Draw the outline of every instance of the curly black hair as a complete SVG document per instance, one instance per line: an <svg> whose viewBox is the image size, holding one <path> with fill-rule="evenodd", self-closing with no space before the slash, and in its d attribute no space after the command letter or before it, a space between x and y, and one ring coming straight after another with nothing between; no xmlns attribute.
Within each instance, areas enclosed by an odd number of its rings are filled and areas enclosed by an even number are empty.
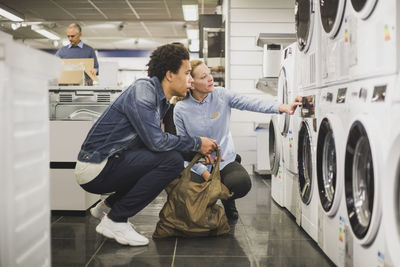
<svg viewBox="0 0 400 267"><path fill-rule="evenodd" d="M147 65L148 67L148 76L151 77L156 76L161 82L164 78L167 72L170 71L176 74L180 68L182 64L182 60L189 60L189 53L187 49L181 44L172 43L174 44L169 44L158 47L157 49L153 51L150 57L150 60Z"/></svg>

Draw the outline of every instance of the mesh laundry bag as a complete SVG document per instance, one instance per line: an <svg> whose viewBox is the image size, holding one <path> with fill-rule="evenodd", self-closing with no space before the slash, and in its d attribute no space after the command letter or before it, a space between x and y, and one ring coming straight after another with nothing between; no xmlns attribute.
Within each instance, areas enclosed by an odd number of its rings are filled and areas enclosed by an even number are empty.
<svg viewBox="0 0 400 267"><path fill-rule="evenodd" d="M197 183L190 180L190 171L193 166L200 158L201 154L197 154L186 168L181 172L180 177L172 181L165 189L168 195L167 201L159 214L160 219L153 234L153 238L160 238L174 236L188 237L209 236L221 235L228 233L230 229L224 209L216 203L218 199L228 199L231 195L228 189L221 182L219 169L220 161L220 150L217 153L217 160L214 168L208 181L201 183Z"/></svg>

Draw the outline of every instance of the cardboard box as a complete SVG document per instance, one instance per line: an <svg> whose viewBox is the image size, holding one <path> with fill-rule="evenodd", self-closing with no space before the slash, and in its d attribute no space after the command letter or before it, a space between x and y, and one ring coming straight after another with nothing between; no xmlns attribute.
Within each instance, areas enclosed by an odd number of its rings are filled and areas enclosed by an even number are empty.
<svg viewBox="0 0 400 267"><path fill-rule="evenodd" d="M94 58L74 58L72 59L62 59L63 63L63 67L62 72L58 80L58 85L92 85L94 81L98 81L98 78L89 71L94 68Z"/></svg>

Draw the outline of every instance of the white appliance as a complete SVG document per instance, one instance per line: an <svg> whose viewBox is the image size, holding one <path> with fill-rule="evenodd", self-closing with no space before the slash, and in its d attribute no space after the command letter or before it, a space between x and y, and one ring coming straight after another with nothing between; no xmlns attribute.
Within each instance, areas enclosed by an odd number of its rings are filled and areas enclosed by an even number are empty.
<svg viewBox="0 0 400 267"><path fill-rule="evenodd" d="M50 121L50 157L51 161L50 166L50 184L51 210L56 211L79 211L84 212L97 201L99 200L99 195L89 193L82 189L75 179L74 171L78 153L82 144L94 122L89 120L83 121L66 121Z"/></svg>
<svg viewBox="0 0 400 267"><path fill-rule="evenodd" d="M346 252L345 265L360 266L385 266L386 247L384 235L386 230L381 221L383 210L383 185L389 181L385 176L385 162L389 145L390 99L387 97L396 89L396 75L354 82L349 85L349 95L348 110L351 120L346 143L344 187L347 215L346 219L350 233L346 239Z"/></svg>
<svg viewBox="0 0 400 267"><path fill-rule="evenodd" d="M352 0L348 2L347 32L347 39L350 45L349 61L351 77L355 79L370 77L375 77L381 75L393 74L397 72L400 60L399 40L400 22L399 18L400 12L400 3L396 0L387 0L383 1L373 0Z"/></svg>
<svg viewBox="0 0 400 267"><path fill-rule="evenodd" d="M386 251L385 258L388 263L387 265L398 267L400 266L400 190L400 123L392 123L390 129L389 148L384 168L386 181L383 187L385 193L383 197L383 228L385 229ZM391 121L396 122L400 122L400 97L390 109L390 113Z"/></svg>
<svg viewBox="0 0 400 267"><path fill-rule="evenodd" d="M284 180L282 157L282 144L281 135L279 131L278 122L278 115L272 115L269 125L269 153L270 169L269 173L271 174L271 195L273 199L279 206L284 207L284 185L283 178Z"/></svg>
<svg viewBox="0 0 400 267"><path fill-rule="evenodd" d="M301 115L302 119L298 121L297 127L298 131L297 149L298 175L299 191L301 203L301 216L300 225L309 235L313 239L317 242L317 225L318 215L317 211L319 202L318 195L316 173L316 151L317 129L317 119L316 108L318 105L320 89L315 89L299 93L303 96L303 101L301 109Z"/></svg>
<svg viewBox="0 0 400 267"><path fill-rule="evenodd" d="M319 10L316 8L318 0L295 0L295 17L296 35L299 52L297 56L296 65L297 78L296 79L297 88L302 89L309 89L314 88L320 85L320 74L319 76L320 68L320 25L317 20Z"/></svg>
<svg viewBox="0 0 400 267"><path fill-rule="evenodd" d="M319 108L318 126L319 125L317 144L317 183L319 195L318 216L318 244L324 252L336 265L341 266L343 261L344 247L343 220L345 217L346 211L345 202L343 196L345 146L347 135L346 135L349 122L349 116L346 108L347 90L346 86L333 86L322 89Z"/></svg>
<svg viewBox="0 0 400 267"><path fill-rule="evenodd" d="M0 182L2 191L0 195L1 206L0 211L0 266L51 266L50 239L50 212L49 189L49 174L48 170L49 158L49 147L48 140L49 136L48 117L48 81L57 77L61 71L61 61L56 57L41 51L33 49L12 40L10 35L0 32L0 152Z"/></svg>
<svg viewBox="0 0 400 267"><path fill-rule="evenodd" d="M284 179L284 205L286 209L299 219L300 215L300 201L298 192L297 171L297 146L296 141L297 132L295 128L296 123L294 122L299 115L300 112L298 108L294 115L283 114L279 115L279 129L282 140L282 155ZM295 69L298 50L298 44L296 42L283 49L281 56L281 68L278 83L278 97L279 101L285 104L291 103L298 94L296 83L296 71Z"/></svg>
<svg viewBox="0 0 400 267"><path fill-rule="evenodd" d="M347 26L348 22L344 15L345 14L346 0L328 1L324 1L320 0L318 4L319 15L318 23L322 29L320 39L321 73L320 71L322 85L334 84L348 79L349 65L348 59L349 57L349 49L347 31Z"/></svg>

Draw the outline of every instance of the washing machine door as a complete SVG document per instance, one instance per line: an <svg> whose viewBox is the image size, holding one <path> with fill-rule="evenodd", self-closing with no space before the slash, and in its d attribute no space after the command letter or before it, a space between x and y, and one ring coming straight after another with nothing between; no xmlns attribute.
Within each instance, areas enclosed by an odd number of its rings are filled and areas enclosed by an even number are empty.
<svg viewBox="0 0 400 267"><path fill-rule="evenodd" d="M270 174L273 175L277 175L279 168L281 153L281 147L280 134L278 128L276 116L273 116L269 124L269 150L270 170Z"/></svg>
<svg viewBox="0 0 400 267"><path fill-rule="evenodd" d="M295 0L295 18L296 34L298 45L300 51L307 52L310 45L313 31L314 17L314 13L313 0Z"/></svg>
<svg viewBox="0 0 400 267"><path fill-rule="evenodd" d="M317 174L319 194L320 198L321 204L325 212L328 212L332 209L335 198L336 192L337 178L337 165L336 148L334 135L331 123L328 118L324 118L321 123L318 134L317 147Z"/></svg>
<svg viewBox="0 0 400 267"><path fill-rule="evenodd" d="M395 139L395 141L390 143L389 157L386 162L387 175L385 177L386 182L384 185L384 189L385 195L383 195L385 212L383 212L384 222L384 226L386 237L387 247L390 253L390 258L392 263L400 263L400 192L400 130Z"/></svg>
<svg viewBox="0 0 400 267"><path fill-rule="evenodd" d="M288 104L288 83L287 78L286 71L285 67L282 67L280 71L278 83L278 98L282 104ZM290 118L289 114L285 113L279 115L278 123L279 125L279 131L282 136L285 137L287 136L289 130Z"/></svg>
<svg viewBox="0 0 400 267"><path fill-rule="evenodd" d="M345 0L319 0L319 4L321 20L322 25L324 30L332 40L336 36L340 28L343 18L345 7Z"/></svg>
<svg viewBox="0 0 400 267"><path fill-rule="evenodd" d="M365 19L366 19L371 15L375 8L378 1L379 0L351 0L351 4L353 9L360 18Z"/></svg>
<svg viewBox="0 0 400 267"><path fill-rule="evenodd" d="M359 239L363 239L366 235L370 227L374 210L373 209L374 199L375 195L374 166L370 143L365 129L360 121L356 121L352 126L349 133L346 150L345 161L345 189L346 203L349 221L354 234Z"/></svg>
<svg viewBox="0 0 400 267"><path fill-rule="evenodd" d="M302 122L301 127L299 132L298 145L298 174L300 194L301 199L304 204L309 204L311 200L312 196L312 156L310 128L308 126L306 122Z"/></svg>

